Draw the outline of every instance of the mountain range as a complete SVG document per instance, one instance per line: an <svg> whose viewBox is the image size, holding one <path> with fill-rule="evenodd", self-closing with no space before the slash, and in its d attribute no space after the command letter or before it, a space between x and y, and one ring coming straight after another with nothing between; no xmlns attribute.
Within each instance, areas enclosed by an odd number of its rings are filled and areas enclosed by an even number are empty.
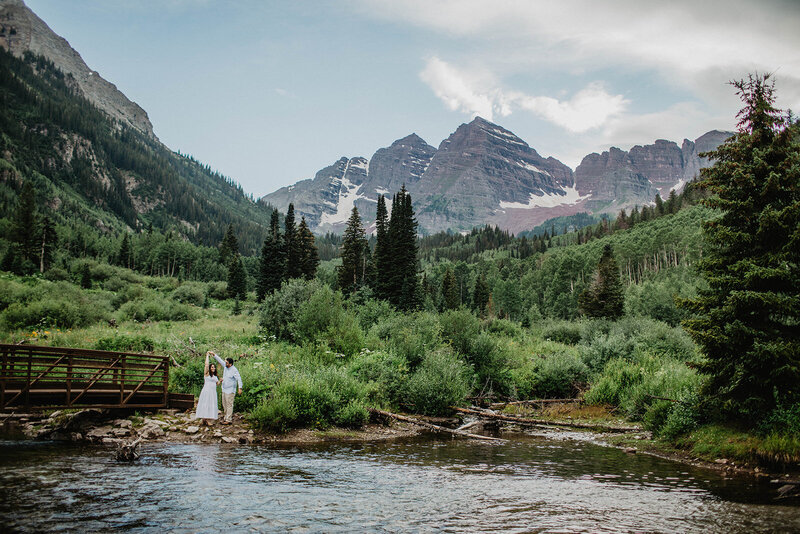
<svg viewBox="0 0 800 534"><path fill-rule="evenodd" d="M712 130L694 141L675 142L660 140L625 151L613 147L601 154L588 154L574 171L553 157L544 157L509 130L479 117L460 126L436 148L414 133L376 151L371 158L343 157L317 172L314 177L280 189L254 202L236 183L192 159L169 149L158 140L146 112L84 63L79 54L19 0L0 0L0 46L26 62L31 72L6 62L11 78L26 79L36 75L46 83L27 83L48 111L47 124L33 123L24 110L3 109L4 119L19 129L18 139L9 137L0 164L11 169L3 172L1 182L11 184L32 171L55 186L49 203L59 209L67 196L79 197L84 206L80 216L102 231L110 222L97 217L95 208L131 229L150 224L204 244L217 244L229 223L240 228L242 252L256 253L274 207L284 213L292 202L298 218L303 215L315 233L340 232L355 205L368 229L372 230L378 195L390 197L403 186L410 192L421 233L444 231L464 232L488 223L516 233L534 227L551 218L581 213L602 214L652 202L658 192L663 198L673 189L679 190L709 162L698 154L718 147L731 133ZM81 118L96 117L92 126L51 110L73 106ZM63 75L55 76L38 58L45 57ZM103 113L86 112L85 104ZM26 95L13 95L25 103Z"/></svg>
<svg viewBox="0 0 800 534"><path fill-rule="evenodd" d="M340 232L355 205L368 228L374 219L378 195L390 196L404 185L411 195L422 233L442 231L468 231L474 227L489 224L514 232L527 230L551 218L583 212L603 214L652 203L658 193L665 199L673 188L677 193L710 162L699 154L718 147L732 133L713 130L692 141L685 139L681 145L668 140L657 140L652 144L635 146L628 151L613 147L601 154L594 153L585 156L575 171L553 157L545 158L512 132L480 117L461 125L435 148L414 133L376 151L371 159L345 157L317 172L314 178L301 181L264 196L260 200L284 211L292 202L297 213L304 216L316 232Z"/></svg>

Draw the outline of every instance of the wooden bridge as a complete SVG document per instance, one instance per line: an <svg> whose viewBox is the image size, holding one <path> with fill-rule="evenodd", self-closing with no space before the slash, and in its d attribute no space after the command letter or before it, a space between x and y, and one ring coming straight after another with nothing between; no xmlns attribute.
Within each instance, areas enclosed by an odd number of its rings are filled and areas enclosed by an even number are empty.
<svg viewBox="0 0 800 534"><path fill-rule="evenodd" d="M169 406L186 409L191 409L194 399L193 395L177 395L168 393L169 371L169 359L163 356L131 353L65 348L0 344L0 410L26 410L48 408L75 408L86 407L109 408L165 408Z"/></svg>

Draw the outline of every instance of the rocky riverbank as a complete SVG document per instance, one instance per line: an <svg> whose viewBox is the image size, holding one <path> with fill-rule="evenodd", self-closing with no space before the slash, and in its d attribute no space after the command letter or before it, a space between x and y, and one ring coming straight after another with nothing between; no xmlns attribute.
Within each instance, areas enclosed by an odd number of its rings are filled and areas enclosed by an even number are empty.
<svg viewBox="0 0 800 534"><path fill-rule="evenodd" d="M370 441L413 436L419 432L414 426L398 423L390 426L378 425L368 425L359 430L341 429L314 430L300 429L283 434L273 434L256 431L239 414L235 414L231 425L223 425L219 420L209 426L192 417L192 412L181 412L174 410L160 410L146 414L133 414L97 409L85 409L77 411L57 411L47 414L13 414L0 418L2 434L10 438L40 440L49 440L117 446L139 439L143 442L215 443L241 444L264 443L309 443L335 440L340 441Z"/></svg>

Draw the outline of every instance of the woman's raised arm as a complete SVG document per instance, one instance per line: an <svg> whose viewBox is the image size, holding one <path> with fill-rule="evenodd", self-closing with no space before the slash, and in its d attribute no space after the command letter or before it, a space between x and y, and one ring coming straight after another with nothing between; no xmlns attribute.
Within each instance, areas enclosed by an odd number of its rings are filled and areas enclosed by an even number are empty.
<svg viewBox="0 0 800 534"><path fill-rule="evenodd" d="M209 376L209 356L208 351L206 354L204 368L204 376L207 377Z"/></svg>

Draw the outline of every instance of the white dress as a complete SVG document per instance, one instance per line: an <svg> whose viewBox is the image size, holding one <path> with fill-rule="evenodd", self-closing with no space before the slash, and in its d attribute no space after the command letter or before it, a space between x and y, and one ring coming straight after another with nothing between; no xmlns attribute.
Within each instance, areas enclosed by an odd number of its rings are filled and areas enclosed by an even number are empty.
<svg viewBox="0 0 800 534"><path fill-rule="evenodd" d="M218 407L216 385L219 381L219 378L215 376L204 376L205 381L204 386L200 394L195 415L195 419L218 419Z"/></svg>

